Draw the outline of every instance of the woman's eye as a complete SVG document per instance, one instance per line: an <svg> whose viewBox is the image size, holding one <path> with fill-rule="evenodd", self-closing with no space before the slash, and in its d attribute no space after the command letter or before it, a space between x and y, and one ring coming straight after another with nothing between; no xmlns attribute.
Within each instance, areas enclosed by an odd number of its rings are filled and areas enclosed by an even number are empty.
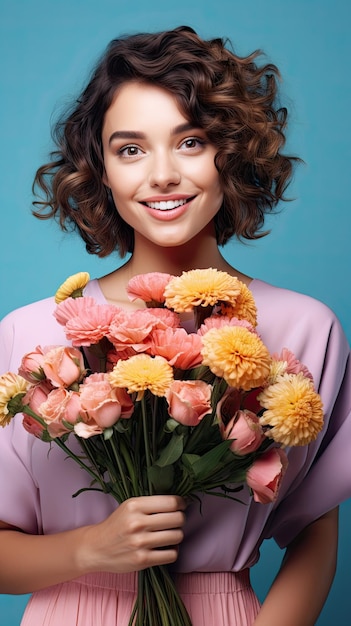
<svg viewBox="0 0 351 626"><path fill-rule="evenodd" d="M195 137L191 137L187 139L181 144L181 148L190 149L197 149L201 148L204 144L205 143L202 139Z"/></svg>
<svg viewBox="0 0 351 626"><path fill-rule="evenodd" d="M118 154L123 157L133 157L138 156L142 153L141 149L137 146L133 145L128 145L123 147L118 150Z"/></svg>

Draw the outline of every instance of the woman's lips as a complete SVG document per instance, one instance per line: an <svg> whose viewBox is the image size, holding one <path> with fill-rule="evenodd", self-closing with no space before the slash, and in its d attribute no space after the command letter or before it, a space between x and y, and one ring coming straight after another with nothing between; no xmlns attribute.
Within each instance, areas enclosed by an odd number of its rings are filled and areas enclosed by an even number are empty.
<svg viewBox="0 0 351 626"><path fill-rule="evenodd" d="M193 200L195 196L193 196L186 198L181 198L162 200L150 200L142 202L143 206L147 209L148 213L153 216L165 221L175 219L180 216L188 209L189 203Z"/></svg>

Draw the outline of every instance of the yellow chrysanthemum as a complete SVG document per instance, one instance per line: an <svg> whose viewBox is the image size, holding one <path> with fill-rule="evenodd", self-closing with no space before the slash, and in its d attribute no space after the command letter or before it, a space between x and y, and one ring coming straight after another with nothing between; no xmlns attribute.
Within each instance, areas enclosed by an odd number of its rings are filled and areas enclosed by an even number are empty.
<svg viewBox="0 0 351 626"><path fill-rule="evenodd" d="M179 313L192 311L194 307L200 306L204 307L213 306L220 301L234 302L236 297L240 294L240 281L235 277L231 276L225 272L211 268L201 270L197 269L185 272L181 276L172 278L165 288L164 294L166 307L170 308Z"/></svg>
<svg viewBox="0 0 351 626"><path fill-rule="evenodd" d="M18 375L10 372L0 376L0 426L5 427L16 413L9 408L8 404L16 395L25 393L29 385L29 384L25 379Z"/></svg>
<svg viewBox="0 0 351 626"><path fill-rule="evenodd" d="M214 328L208 331L202 338L203 344L202 355L204 364L209 366L212 372L221 377L232 387L247 390L261 386L265 383L270 371L271 358L267 348L256 334L252 333L244 327L234 326L225 326L218 329Z"/></svg>
<svg viewBox="0 0 351 626"><path fill-rule="evenodd" d="M245 319L255 327L257 324L257 307L253 296L249 288L239 280L240 292L235 301L234 304L223 302L221 302L221 309L223 314L229 317L235 317L239 319Z"/></svg>
<svg viewBox="0 0 351 626"><path fill-rule="evenodd" d="M78 297L82 295L82 291L89 281L90 277L89 273L85 272L79 272L67 278L57 291L55 295L55 302L58 304L66 299L70 297Z"/></svg>
<svg viewBox="0 0 351 626"><path fill-rule="evenodd" d="M110 374L109 378L111 385L117 387L123 387L127 388L128 393L139 392L143 392L149 389L155 396L164 396L173 380L173 370L165 358L158 356L152 357L145 354L138 354L126 360L119 360Z"/></svg>
<svg viewBox="0 0 351 626"><path fill-rule="evenodd" d="M275 383L286 373L287 365L286 361L273 359L271 364L269 377L268 378L267 385L271 385Z"/></svg>
<svg viewBox="0 0 351 626"><path fill-rule="evenodd" d="M260 420L261 424L271 426L266 435L285 446L301 446L306 445L315 439L323 426L323 407L321 399L314 389L312 382L301 373L297 374L285 374L274 384L267 387L259 394L258 399L261 404L266 410Z"/></svg>

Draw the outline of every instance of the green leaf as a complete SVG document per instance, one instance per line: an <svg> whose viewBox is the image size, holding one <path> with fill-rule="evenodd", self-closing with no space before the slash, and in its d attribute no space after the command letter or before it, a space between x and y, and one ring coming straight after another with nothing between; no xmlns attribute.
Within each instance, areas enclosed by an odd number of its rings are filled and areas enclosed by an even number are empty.
<svg viewBox="0 0 351 626"><path fill-rule="evenodd" d="M226 440L221 443L208 452L201 456L201 458L192 464L192 469L197 479L205 478L210 475L213 470L217 467L223 458L226 454L228 449L231 444L231 440Z"/></svg>
<svg viewBox="0 0 351 626"><path fill-rule="evenodd" d="M188 468L192 468L193 464L201 458L199 455L194 454L190 454L184 453L182 456L182 461L185 467Z"/></svg>
<svg viewBox="0 0 351 626"><path fill-rule="evenodd" d="M174 464L181 456L183 452L184 444L184 435L174 432L169 442L166 446L162 451L160 455L155 464L160 467L163 467Z"/></svg>
<svg viewBox="0 0 351 626"><path fill-rule="evenodd" d="M154 488L155 492L159 494L171 492L174 478L174 469L172 465L168 465L167 467L160 467L156 465L152 465L148 470L148 475L151 482Z"/></svg>

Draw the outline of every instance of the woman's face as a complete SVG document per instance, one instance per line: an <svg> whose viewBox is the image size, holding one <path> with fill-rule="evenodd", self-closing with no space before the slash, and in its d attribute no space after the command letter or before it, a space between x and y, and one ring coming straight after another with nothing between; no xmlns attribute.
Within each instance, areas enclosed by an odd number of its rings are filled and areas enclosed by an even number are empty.
<svg viewBox="0 0 351 626"><path fill-rule="evenodd" d="M184 116L171 94L162 88L148 84L126 83L118 92L105 116L102 135L105 170L104 183L110 188L119 214L135 230L135 244L144 237L158 246L178 246L188 242L204 230L214 232L213 219L222 204L223 195L217 170L214 163L216 148L208 142L204 129L193 127Z"/></svg>

